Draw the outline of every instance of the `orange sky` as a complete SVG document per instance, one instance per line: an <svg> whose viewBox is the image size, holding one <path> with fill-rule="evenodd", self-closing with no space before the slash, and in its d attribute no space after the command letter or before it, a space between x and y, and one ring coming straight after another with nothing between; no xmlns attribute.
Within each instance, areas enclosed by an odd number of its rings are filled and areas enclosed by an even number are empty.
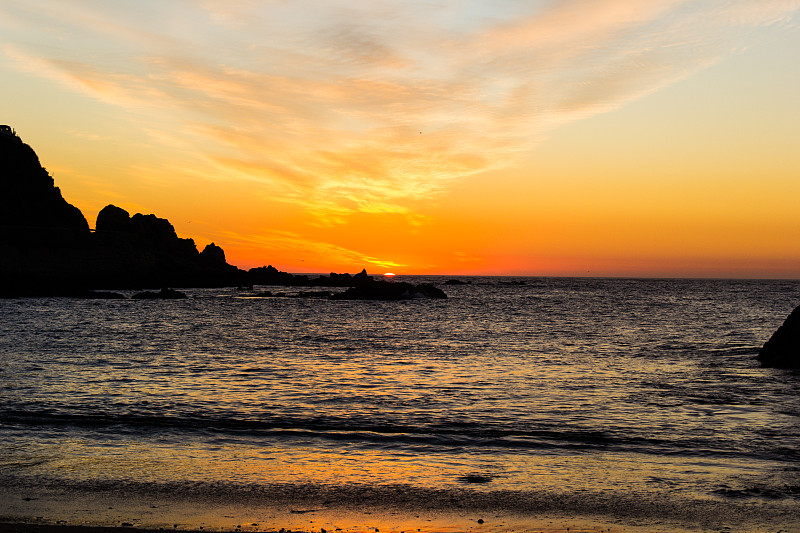
<svg viewBox="0 0 800 533"><path fill-rule="evenodd" d="M230 262L246 268L268 264L293 272L357 271L410 273L647 276L800 277L800 61L800 0L738 1L620 0L385 2L381 1L205 2L7 0L0 5L0 123L10 124L33 147L64 193L91 221L107 203L169 219L181 235L223 246Z"/></svg>

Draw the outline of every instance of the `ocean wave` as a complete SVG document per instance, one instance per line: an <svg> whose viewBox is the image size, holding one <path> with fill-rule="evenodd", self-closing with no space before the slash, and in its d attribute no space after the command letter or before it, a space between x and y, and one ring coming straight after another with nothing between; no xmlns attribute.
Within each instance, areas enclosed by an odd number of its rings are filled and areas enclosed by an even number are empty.
<svg viewBox="0 0 800 533"><path fill-rule="evenodd" d="M773 446L769 449L759 447L741 448L717 436L692 438L676 435L673 439L639 436L616 430L605 431L547 426L525 430L461 422L422 426L385 423L368 423L358 420L328 417L310 418L275 417L256 419L203 416L177 416L127 413L103 414L60 413L36 410L8 410L0 414L0 423L8 428L47 427L69 430L73 428L118 433L158 433L206 437L230 443L264 438L299 441L320 440L381 448L424 449L429 453L462 453L466 450L495 449L509 452L568 453L587 451L625 452L668 456L757 458L784 461L800 461L800 451L788 446Z"/></svg>

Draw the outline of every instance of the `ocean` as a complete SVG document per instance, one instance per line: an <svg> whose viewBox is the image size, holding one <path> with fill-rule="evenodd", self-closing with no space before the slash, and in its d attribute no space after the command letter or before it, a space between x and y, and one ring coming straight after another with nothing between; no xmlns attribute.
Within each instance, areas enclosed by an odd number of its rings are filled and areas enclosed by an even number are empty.
<svg viewBox="0 0 800 533"><path fill-rule="evenodd" d="M569 527L594 531L675 530L800 531L800 372L761 368L754 359L760 347L800 301L800 280L687 280L465 277L462 284L446 284L447 277L396 277L400 280L435 283L450 296L446 300L336 301L319 298L255 298L249 290L185 288L186 300L89 300L62 298L0 299L0 521L207 529L389 531L534 531ZM290 293L295 289L256 287Z"/></svg>

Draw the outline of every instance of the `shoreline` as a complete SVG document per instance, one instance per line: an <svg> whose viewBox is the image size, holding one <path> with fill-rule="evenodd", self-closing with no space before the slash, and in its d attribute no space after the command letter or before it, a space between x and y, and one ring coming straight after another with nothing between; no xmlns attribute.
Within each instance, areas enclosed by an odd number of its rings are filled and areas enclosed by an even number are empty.
<svg viewBox="0 0 800 533"><path fill-rule="evenodd" d="M0 496L9 503L0 515L0 533L149 533L163 531L177 531L183 533L485 533L493 532L582 533L649 533L677 531L674 527L659 529L632 529L585 517L575 518L553 516L549 513L521 513L465 507L454 504L453 508L410 507L403 505L365 503L356 506L352 502L289 498L244 499L232 498L228 501L207 498L154 496L149 498L138 494L113 494L106 492L39 491L30 497L10 496L7 491L0 490Z"/></svg>
<svg viewBox="0 0 800 533"><path fill-rule="evenodd" d="M363 501L359 503L337 499L305 498L256 495L252 497L208 498L163 493L146 495L126 492L58 490L28 487L24 492L0 488L0 500L5 502L0 512L0 533L147 533L169 531L185 533L525 533L685 533L703 531L767 532L781 530L785 533L800 533L800 520L785 513L754 520L739 513L725 515L725 509L704 506L699 501L687 506L665 500L660 514L632 513L624 508L597 510L600 514L585 514L567 506L545 510L513 510L489 502L485 505L470 505L463 501L441 502L437 505L409 505L394 501Z"/></svg>
<svg viewBox="0 0 800 533"><path fill-rule="evenodd" d="M150 533L166 531L179 531L183 533L207 533L211 531L218 533L240 533L258 531L265 533L314 533L314 530L278 530L268 529L260 530L245 526L241 528L227 529L196 529L162 528L153 529L128 526L107 526L14 522L0 522L0 533ZM592 527L571 527L567 526L553 527L549 525L545 527L533 527L528 531L542 533L622 533L630 530L622 528L613 529L600 526ZM407 533L402 530L382 530L365 526L362 531L397 533ZM439 532L453 532L466 531L458 528L442 528L440 529L422 530L430 533ZM494 529L488 528L481 531L499 531ZM345 530L338 529L334 531L354 531L351 529ZM422 529L409 529L408 533Z"/></svg>
<svg viewBox="0 0 800 533"><path fill-rule="evenodd" d="M276 528L256 523L217 528L200 526L192 528L182 528L180 524L166 525L159 527L140 527L127 523L116 525L98 525L90 522L85 524L54 523L43 521L38 522L16 521L0 521L0 533L153 533L171 531L183 533L445 533L643 533L694 532L704 528L682 528L678 526L663 524L659 526L621 525L595 522L586 518L564 519L538 517L531 519L506 520L493 524L478 524L476 520L469 526L462 523L454 523L444 519L416 523L410 522L395 526L374 525L375 521L364 521L360 524L346 527L335 527L327 528L322 524L315 527ZM764 531L760 528L736 530L747 532ZM792 533L799 530L783 529L783 533Z"/></svg>

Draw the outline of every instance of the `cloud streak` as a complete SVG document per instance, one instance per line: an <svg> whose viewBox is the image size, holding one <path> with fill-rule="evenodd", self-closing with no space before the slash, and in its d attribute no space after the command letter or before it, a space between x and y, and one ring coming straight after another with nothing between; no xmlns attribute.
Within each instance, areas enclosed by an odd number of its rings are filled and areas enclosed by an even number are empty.
<svg viewBox="0 0 800 533"><path fill-rule="evenodd" d="M608 111L693 73L735 49L758 41L758 28L791 23L800 8L799 0L691 2L687 0L572 0L540 2L445 2L363 3L339 1L253 2L192 2L82 3L66 9L56 0L9 1L0 6L3 51L7 62L112 105L136 111L153 133L176 140L205 175L229 179L245 179L271 186L278 200L301 204L322 221L335 222L356 211L408 213L411 200L434 197L454 181L475 173L503 167L531 148L542 133L560 124Z"/></svg>
<svg viewBox="0 0 800 533"><path fill-rule="evenodd" d="M382 270L406 266L395 262L381 259L358 251L326 242L311 239L293 232L285 231L265 230L256 235L231 232L225 232L219 236L227 243L231 243L236 249L245 251L252 250L262 254L266 251L270 256L292 257L296 263L289 266L296 270L302 270L302 263L306 262L310 265L328 264L337 266L364 265Z"/></svg>

